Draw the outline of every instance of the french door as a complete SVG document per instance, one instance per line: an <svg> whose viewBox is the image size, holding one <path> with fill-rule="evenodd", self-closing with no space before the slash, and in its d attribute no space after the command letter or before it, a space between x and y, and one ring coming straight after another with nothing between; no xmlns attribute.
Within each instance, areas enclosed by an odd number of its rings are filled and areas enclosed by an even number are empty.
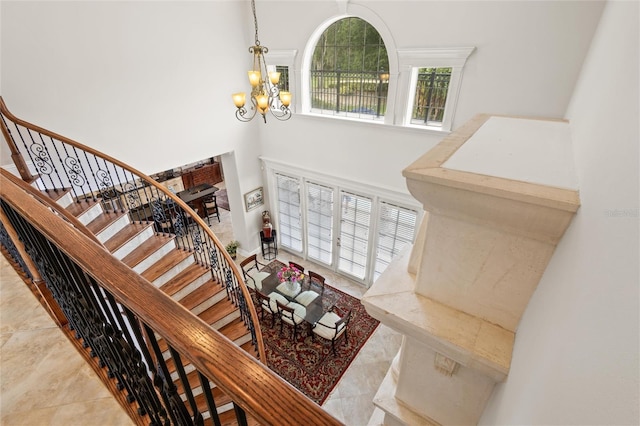
<svg viewBox="0 0 640 426"><path fill-rule="evenodd" d="M332 269L351 276L359 280L364 281L367 275L367 264L372 203L370 198L344 191L336 192L334 188L312 182L306 182L306 215L307 225L306 239L307 257ZM335 198L337 192L338 197L337 204ZM336 204L340 207L334 210ZM337 232L334 231L337 223Z"/></svg>
<svg viewBox="0 0 640 426"><path fill-rule="evenodd" d="M327 268L348 276L367 285L377 279L387 266L415 237L418 214L418 210L398 206L382 199L378 196L370 196L319 182L275 173L275 183L277 198L279 228L278 232L281 246Z"/></svg>

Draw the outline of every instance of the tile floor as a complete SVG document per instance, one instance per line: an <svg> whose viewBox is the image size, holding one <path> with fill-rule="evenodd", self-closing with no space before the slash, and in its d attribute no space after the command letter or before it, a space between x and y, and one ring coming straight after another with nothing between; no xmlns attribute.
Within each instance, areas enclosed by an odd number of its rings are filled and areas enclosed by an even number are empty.
<svg viewBox="0 0 640 426"><path fill-rule="evenodd" d="M19 425L88 425L131 425L131 421L64 336L58 329L5 259L0 256L0 418L0 424L8 426ZM401 335L381 324L348 369L323 406L325 410L348 426L362 426L378 423L377 415L372 418L374 411L372 400L401 344ZM325 276L328 283L358 298L366 291L364 287L333 272L307 262L281 250L277 258L285 262L292 260ZM211 227L224 244L234 238L229 212L220 208L221 222L211 221Z"/></svg>
<svg viewBox="0 0 640 426"><path fill-rule="evenodd" d="M130 425L134 424L73 346L55 324L5 258L0 254L0 424L4 426L75 425Z"/></svg>

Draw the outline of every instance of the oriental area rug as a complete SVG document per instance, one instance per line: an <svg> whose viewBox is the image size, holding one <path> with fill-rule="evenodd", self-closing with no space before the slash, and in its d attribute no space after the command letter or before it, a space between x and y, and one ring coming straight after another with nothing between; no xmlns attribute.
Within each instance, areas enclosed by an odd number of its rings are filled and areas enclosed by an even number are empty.
<svg viewBox="0 0 640 426"><path fill-rule="evenodd" d="M271 327L271 318L266 315L261 325L268 367L319 405L324 402L363 346L379 324L377 320L369 316L359 300L331 286L331 290L339 296L335 305L345 312L351 309L352 315L348 327L348 344L342 335L336 343L337 356L332 353L331 342L317 337L313 340L306 324L299 328L296 340L292 339L292 329L286 323L281 334L279 321L276 321L275 326ZM266 272L275 272L284 265L278 261L274 261L262 269Z"/></svg>

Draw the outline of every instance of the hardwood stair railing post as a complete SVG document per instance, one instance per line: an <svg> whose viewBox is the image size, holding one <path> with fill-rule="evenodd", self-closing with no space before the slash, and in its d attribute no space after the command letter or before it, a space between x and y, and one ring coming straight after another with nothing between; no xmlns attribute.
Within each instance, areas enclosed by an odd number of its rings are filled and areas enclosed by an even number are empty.
<svg viewBox="0 0 640 426"><path fill-rule="evenodd" d="M4 116L2 118L3 123L1 127L3 135L10 149L12 161L18 170L22 179L26 182L31 183L39 177L31 174L24 158L18 148L4 120ZM0 108L6 109L4 101L0 95Z"/></svg>

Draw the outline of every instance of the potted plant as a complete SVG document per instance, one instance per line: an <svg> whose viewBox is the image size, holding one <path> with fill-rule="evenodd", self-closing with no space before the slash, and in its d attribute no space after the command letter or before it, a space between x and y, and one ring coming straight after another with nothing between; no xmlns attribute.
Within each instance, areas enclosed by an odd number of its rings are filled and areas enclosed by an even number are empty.
<svg viewBox="0 0 640 426"><path fill-rule="evenodd" d="M232 258L232 259L236 259L237 253L237 249L240 245L239 241L235 240L232 240L227 244L225 248L228 253Z"/></svg>

